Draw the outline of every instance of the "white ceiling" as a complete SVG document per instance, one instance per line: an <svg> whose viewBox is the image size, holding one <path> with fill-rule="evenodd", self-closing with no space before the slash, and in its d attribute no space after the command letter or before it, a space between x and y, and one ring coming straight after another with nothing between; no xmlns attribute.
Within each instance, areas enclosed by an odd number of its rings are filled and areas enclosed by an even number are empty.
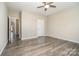
<svg viewBox="0 0 79 59"><path fill-rule="evenodd" d="M55 2L52 4L56 5L56 8L48 8L48 10L46 11L44 11L44 8L37 8L37 6L43 5L42 2L6 2L7 5L9 9L17 10L22 11L20 10L25 10L36 13L40 14L45 15L45 16L50 15L62 10L69 8L73 6L79 6L79 3L77 2Z"/></svg>

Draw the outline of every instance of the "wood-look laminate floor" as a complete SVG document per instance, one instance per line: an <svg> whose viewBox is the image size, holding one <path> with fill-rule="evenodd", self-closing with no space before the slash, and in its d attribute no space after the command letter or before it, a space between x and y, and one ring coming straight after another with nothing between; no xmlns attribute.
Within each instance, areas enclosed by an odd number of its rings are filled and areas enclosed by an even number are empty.
<svg viewBox="0 0 79 59"><path fill-rule="evenodd" d="M40 37L35 39L25 40L21 41L21 40L15 42L7 45L2 54L2 56L78 56L79 54L79 44L67 41L59 39L48 37Z"/></svg>

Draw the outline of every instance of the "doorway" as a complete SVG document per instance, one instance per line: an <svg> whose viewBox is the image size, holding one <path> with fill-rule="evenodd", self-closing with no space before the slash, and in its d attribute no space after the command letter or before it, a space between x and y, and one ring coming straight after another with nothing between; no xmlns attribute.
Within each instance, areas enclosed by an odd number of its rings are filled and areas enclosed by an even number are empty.
<svg viewBox="0 0 79 59"><path fill-rule="evenodd" d="M15 18L16 17L13 17L9 16L8 19L8 24L9 22L8 27L8 33L9 31L8 38L9 38L8 42L15 42L16 40L20 40L19 37L19 33L20 35L19 31L20 27L19 29L20 25L20 23L19 25L20 20Z"/></svg>
<svg viewBox="0 0 79 59"><path fill-rule="evenodd" d="M16 38L19 39L19 22L20 24L19 20L20 19L16 19Z"/></svg>

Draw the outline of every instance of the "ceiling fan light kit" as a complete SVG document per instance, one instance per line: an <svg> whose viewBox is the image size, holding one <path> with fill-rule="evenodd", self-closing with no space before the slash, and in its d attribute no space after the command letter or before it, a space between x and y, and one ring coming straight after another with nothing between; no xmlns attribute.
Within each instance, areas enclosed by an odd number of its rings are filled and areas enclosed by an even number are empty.
<svg viewBox="0 0 79 59"><path fill-rule="evenodd" d="M40 8L44 7L44 11L48 11L46 10L50 7L55 8L57 7L54 5L50 5L54 2L43 2L44 5L43 6L39 6L36 8Z"/></svg>
<svg viewBox="0 0 79 59"><path fill-rule="evenodd" d="M46 5L45 8L49 8L49 5Z"/></svg>

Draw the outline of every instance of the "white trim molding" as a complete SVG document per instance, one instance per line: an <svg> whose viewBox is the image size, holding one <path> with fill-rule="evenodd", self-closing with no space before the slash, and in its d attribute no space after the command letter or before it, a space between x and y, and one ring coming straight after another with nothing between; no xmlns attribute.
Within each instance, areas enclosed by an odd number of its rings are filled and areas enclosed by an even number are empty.
<svg viewBox="0 0 79 59"><path fill-rule="evenodd" d="M8 41L6 41L3 46L3 47L0 52L0 56L1 55L3 51L6 46Z"/></svg>
<svg viewBox="0 0 79 59"><path fill-rule="evenodd" d="M58 38L59 39L68 41L72 42L77 43L79 44L79 41L71 40L73 39L68 39L56 36L50 35L47 36L53 38Z"/></svg>
<svg viewBox="0 0 79 59"><path fill-rule="evenodd" d="M21 38L21 40L26 40L34 38L38 38L38 36L33 36L33 37Z"/></svg>

